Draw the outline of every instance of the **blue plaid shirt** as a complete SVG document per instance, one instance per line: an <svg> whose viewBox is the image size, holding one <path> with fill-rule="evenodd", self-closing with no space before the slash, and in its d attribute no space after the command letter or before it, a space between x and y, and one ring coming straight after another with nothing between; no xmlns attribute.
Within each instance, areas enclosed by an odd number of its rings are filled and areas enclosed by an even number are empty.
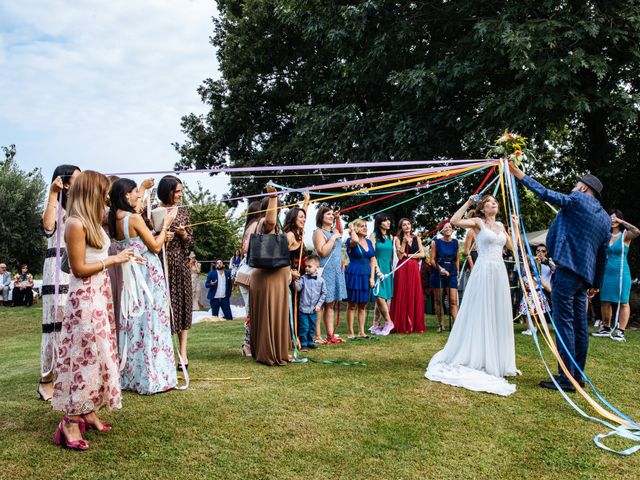
<svg viewBox="0 0 640 480"><path fill-rule="evenodd" d="M305 273L296 283L296 288L298 292L302 292L299 299L299 310L304 313L309 314L314 312L315 307L320 307L323 305L327 295L327 289L324 279L318 275L312 277Z"/></svg>
<svg viewBox="0 0 640 480"><path fill-rule="evenodd" d="M601 205L598 199L581 192L575 191L568 195L556 192L546 188L526 175L521 181L523 185L543 200L561 207L547 234L547 248L555 263L574 272L584 279L588 285L599 288L602 282L606 260L606 253L610 238L611 220Z"/></svg>

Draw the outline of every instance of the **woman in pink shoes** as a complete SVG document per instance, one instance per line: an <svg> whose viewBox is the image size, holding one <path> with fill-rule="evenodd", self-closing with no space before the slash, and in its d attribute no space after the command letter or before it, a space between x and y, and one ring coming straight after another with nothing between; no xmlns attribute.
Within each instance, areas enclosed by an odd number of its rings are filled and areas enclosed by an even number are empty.
<svg viewBox="0 0 640 480"><path fill-rule="evenodd" d="M87 171L79 174L69 192L65 237L70 267L68 299L65 305L58 348L57 373L52 402L52 408L63 412L64 416L56 431L55 443L76 450L88 450L89 444L82 436L87 427L103 432L110 430L111 426L101 421L96 414L101 407L118 410L121 406L121 394L111 289L107 268L131 260L134 251L128 249L114 256L108 256L109 239L101 226L110 185L106 177L97 172Z"/></svg>

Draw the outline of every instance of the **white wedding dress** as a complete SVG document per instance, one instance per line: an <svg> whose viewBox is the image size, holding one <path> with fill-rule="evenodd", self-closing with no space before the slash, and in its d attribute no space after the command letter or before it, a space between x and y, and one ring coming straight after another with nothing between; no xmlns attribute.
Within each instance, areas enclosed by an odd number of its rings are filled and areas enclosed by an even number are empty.
<svg viewBox="0 0 640 480"><path fill-rule="evenodd" d="M512 308L510 296L510 287L502 253L506 240L506 234L501 224L502 232L496 233L482 223L482 228L476 238L478 258L471 273L460 309L445 347L433 356L424 375L427 379L471 390L487 392L504 396L514 393L516 389L515 385L508 383L503 377L516 375L515 354Z"/></svg>

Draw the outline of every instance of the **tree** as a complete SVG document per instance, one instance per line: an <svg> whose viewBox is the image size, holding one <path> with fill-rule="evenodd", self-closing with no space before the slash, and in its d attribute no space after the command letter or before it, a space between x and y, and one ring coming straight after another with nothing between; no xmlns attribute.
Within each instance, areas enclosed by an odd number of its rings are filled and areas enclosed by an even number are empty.
<svg viewBox="0 0 640 480"><path fill-rule="evenodd" d="M233 256L235 250L241 246L241 230L243 223L243 219L234 219L231 215L231 211L227 205L216 201L215 197L198 183L198 189L194 191L185 187L185 202L189 209L192 223L207 222L193 227L194 249L197 259L206 260L213 260L220 258L226 261Z"/></svg>
<svg viewBox="0 0 640 480"><path fill-rule="evenodd" d="M186 115L181 123L188 141L174 145L181 156L180 167L242 166L429 159L482 158L495 137L506 128L524 133L538 159L529 165L529 171L550 186L568 192L579 175L590 171L601 177L605 185L604 205L624 209L632 223L640 221L640 198L632 193L638 188L640 141L639 94L640 46L640 4L637 0L512 2L507 0L431 2L377 0L345 1L307 0L219 0L212 42L217 50L222 79L205 81L198 91L210 110L207 115ZM395 217L410 214L430 228L449 215L479 180L472 179L443 189L440 194L394 209ZM233 179L231 195L256 193L263 188L258 178ZM305 186L312 174L322 180L321 170L287 180L289 187ZM381 208L376 204L357 211L355 215ZM386 205L408 198L409 194L386 201Z"/></svg>
<svg viewBox="0 0 640 480"><path fill-rule="evenodd" d="M15 144L8 147L2 147L5 159L0 162L0 203L2 210L0 217L0 261L6 263L9 268L15 271L21 263L28 263L31 272L35 273L42 270L46 245L44 238L39 232L42 207L46 192L46 186L39 168L29 172L20 171L15 159L16 153Z"/></svg>

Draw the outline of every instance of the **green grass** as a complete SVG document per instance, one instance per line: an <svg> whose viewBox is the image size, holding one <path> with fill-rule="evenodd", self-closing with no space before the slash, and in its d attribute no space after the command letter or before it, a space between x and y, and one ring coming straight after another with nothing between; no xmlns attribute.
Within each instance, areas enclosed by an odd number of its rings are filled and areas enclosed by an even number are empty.
<svg viewBox="0 0 640 480"><path fill-rule="evenodd" d="M397 336L320 348L313 357L368 362L368 367L297 364L271 369L239 356L243 328L241 321L194 325L190 337L190 374L195 377L251 377L250 381L226 382L194 381L187 392L174 391L147 397L124 392L122 411L100 414L115 427L109 434L87 433L92 449L83 453L58 448L51 442L60 415L38 400L35 391L39 373L40 307L0 309L0 478L97 478L101 479L162 478L348 479L567 478L638 478L640 454L623 458L596 448L591 439L605 428L581 418L557 393L540 389L536 384L545 375L531 338L516 334L517 364L524 374L516 379L517 392L508 398L478 393L426 381L423 376L427 360L444 345L447 335L434 333L434 320L429 318L429 332L423 335ZM640 334L629 331L627 343L618 344L606 339L592 339L587 370L597 386L615 405L634 418L640 417L637 359L640 353Z"/></svg>

